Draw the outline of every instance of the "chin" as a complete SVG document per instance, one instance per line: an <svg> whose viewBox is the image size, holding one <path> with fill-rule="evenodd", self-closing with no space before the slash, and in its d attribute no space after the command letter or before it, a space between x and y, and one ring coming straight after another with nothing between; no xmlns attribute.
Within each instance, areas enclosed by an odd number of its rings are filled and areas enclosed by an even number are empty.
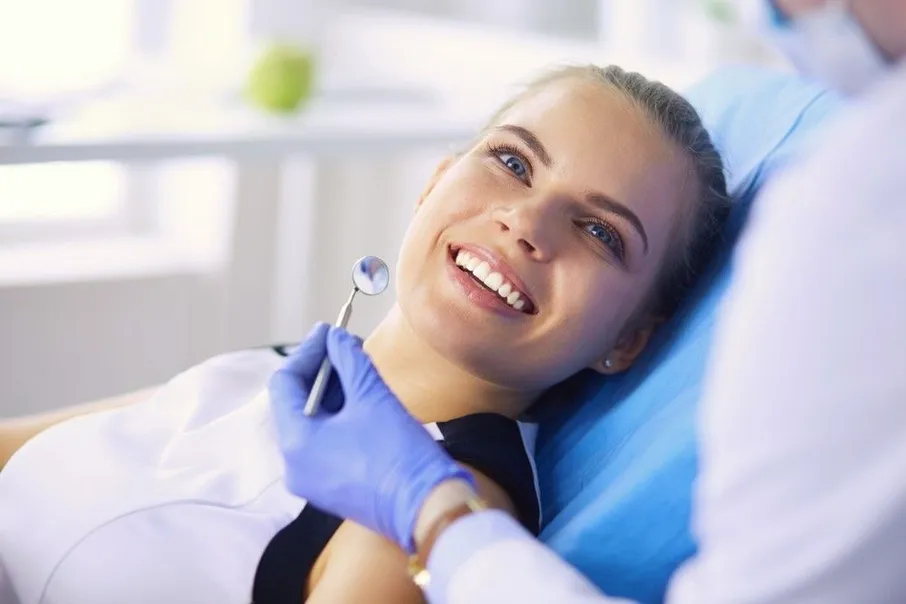
<svg viewBox="0 0 906 604"><path fill-rule="evenodd" d="M492 356L496 353L488 347L488 338L482 336L474 326L470 325L475 320L451 305L440 306L420 303L408 304L401 299L399 305L403 315L415 334L448 361L474 374L482 365L485 369L480 375L488 380L494 372L494 365L483 357Z"/></svg>
<svg viewBox="0 0 906 604"><path fill-rule="evenodd" d="M526 359L524 354L501 343L501 338L487 332L482 333L480 326L476 325L475 315L453 305L406 304L401 300L399 305L402 313L413 332L446 360L465 371L490 383L519 390L536 390L546 387L538 381L548 372L532 370L539 364ZM521 357L524 362L513 362Z"/></svg>

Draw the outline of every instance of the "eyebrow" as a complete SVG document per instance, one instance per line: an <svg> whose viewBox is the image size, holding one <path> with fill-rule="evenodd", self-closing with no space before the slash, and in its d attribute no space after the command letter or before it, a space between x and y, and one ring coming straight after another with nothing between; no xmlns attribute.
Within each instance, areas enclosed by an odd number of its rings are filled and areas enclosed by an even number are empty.
<svg viewBox="0 0 906 604"><path fill-rule="evenodd" d="M504 131L512 133L519 137L532 151L546 167L550 168L552 164L551 157L543 145L534 133L524 127L510 124L504 124L493 128L496 130Z"/></svg>
<svg viewBox="0 0 906 604"><path fill-rule="evenodd" d="M639 217L627 207L606 195L595 192L588 192L585 196L587 202L604 210L618 215L625 219L637 232L643 241L645 254L647 254L649 247L647 234Z"/></svg>
<svg viewBox="0 0 906 604"><path fill-rule="evenodd" d="M649 246L647 234L641 221L636 214L627 207L608 196L597 192L588 192L585 196L588 203L611 213L617 214L626 220L637 232L644 244L644 254L648 253ZM552 159L543 144L533 132L524 127L511 124L502 124L493 129L513 133L521 139L533 152L546 167L550 168L552 164Z"/></svg>

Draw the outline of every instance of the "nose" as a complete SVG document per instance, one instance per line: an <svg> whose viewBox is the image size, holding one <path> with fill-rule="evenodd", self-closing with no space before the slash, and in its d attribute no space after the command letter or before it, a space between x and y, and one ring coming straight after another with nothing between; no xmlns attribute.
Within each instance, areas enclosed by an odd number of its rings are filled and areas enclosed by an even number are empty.
<svg viewBox="0 0 906 604"><path fill-rule="evenodd" d="M554 250L555 230L557 226L557 222L552 215L553 203L546 199L532 200L523 199L511 204L502 204L494 208L492 216L495 223L501 232L510 238L520 249L524 253L530 256L534 260L544 262L550 259Z"/></svg>

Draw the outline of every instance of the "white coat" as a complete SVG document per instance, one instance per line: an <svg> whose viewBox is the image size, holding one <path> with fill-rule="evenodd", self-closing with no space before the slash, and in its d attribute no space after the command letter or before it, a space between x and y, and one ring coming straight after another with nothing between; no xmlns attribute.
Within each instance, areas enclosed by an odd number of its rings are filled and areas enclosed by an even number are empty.
<svg viewBox="0 0 906 604"><path fill-rule="evenodd" d="M699 422L702 464L694 506L694 531L701 549L672 579L667 599L669 604L906 603L906 243L906 64L902 64L824 137L812 156L765 188L755 207L749 228L739 246L735 279L722 312ZM518 603L601 604L624 602L599 593L581 575L520 529L503 513L487 512L460 519L441 535L428 562L433 578L428 595L434 604Z"/></svg>

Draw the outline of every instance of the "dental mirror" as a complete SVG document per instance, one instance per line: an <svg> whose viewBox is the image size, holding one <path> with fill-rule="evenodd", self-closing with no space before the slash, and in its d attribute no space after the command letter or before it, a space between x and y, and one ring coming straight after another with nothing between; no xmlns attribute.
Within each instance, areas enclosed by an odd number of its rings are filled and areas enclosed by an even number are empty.
<svg viewBox="0 0 906 604"><path fill-rule="evenodd" d="M386 264L381 259L374 256L365 256L355 263L352 273L352 279L355 289L369 296L377 295L383 292L387 287L389 280L389 270Z"/></svg>
<svg viewBox="0 0 906 604"><path fill-rule="evenodd" d="M389 269L384 261L375 256L364 256L354 264L352 272L353 289L348 300L341 309L335 325L337 327L346 327L352 310L352 303L356 294L360 291L364 294L371 296L380 294L386 289L389 283ZM303 411L305 415L311 416L317 413L326 390L332 368L329 359L325 357L314 382L307 401Z"/></svg>

